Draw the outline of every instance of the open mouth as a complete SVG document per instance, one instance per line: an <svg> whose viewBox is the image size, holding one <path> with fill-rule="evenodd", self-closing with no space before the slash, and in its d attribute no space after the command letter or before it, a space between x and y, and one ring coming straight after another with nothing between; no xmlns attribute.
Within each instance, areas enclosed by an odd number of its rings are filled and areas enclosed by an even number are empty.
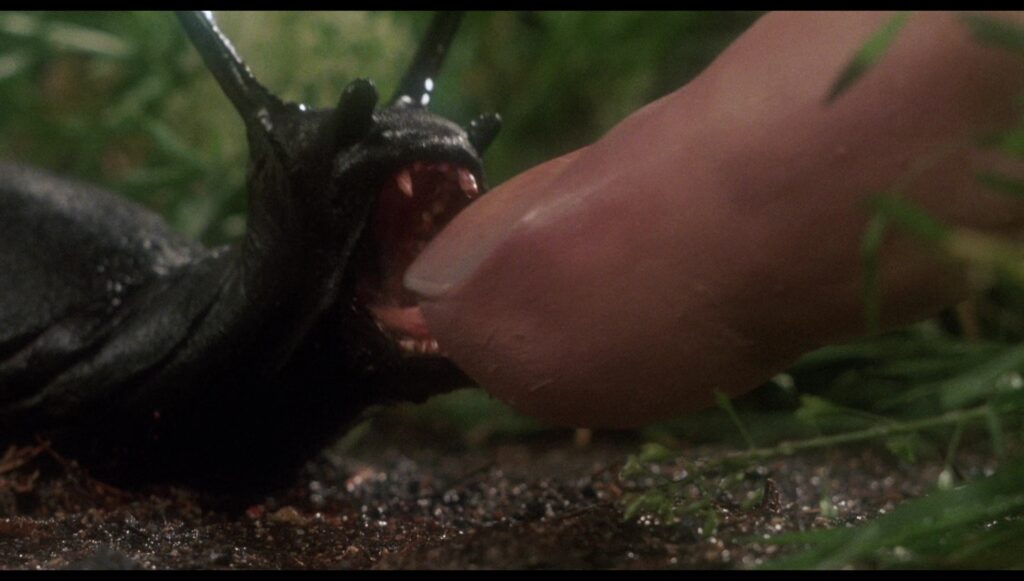
<svg viewBox="0 0 1024 581"><path fill-rule="evenodd" d="M368 234L376 248L375 257L358 280L355 298L375 319L379 328L393 339L405 354L436 354L440 353L437 341L432 338L415 296L403 287L403 274L434 236L480 192L474 173L451 163L416 161L400 169L387 180L380 194L376 210L368 226Z"/></svg>

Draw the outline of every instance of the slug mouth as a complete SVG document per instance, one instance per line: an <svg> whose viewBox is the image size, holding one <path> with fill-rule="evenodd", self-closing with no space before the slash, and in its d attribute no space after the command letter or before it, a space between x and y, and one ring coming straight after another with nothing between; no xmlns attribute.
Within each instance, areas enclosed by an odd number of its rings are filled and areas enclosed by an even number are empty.
<svg viewBox="0 0 1024 581"><path fill-rule="evenodd" d="M480 193L477 179L469 169L447 162L416 161L401 168L386 181L380 193L377 204L368 224L368 241L374 248L356 286L356 301L373 316L380 330L390 337L405 355L440 355L438 343L431 335L414 294L404 288L403 277L406 270L435 235Z"/></svg>

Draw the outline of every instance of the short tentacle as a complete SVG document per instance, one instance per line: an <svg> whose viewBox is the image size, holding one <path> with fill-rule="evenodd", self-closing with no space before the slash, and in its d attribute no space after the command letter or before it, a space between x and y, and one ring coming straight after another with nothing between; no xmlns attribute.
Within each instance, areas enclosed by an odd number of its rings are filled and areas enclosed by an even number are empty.
<svg viewBox="0 0 1024 581"><path fill-rule="evenodd" d="M467 132L471 143L479 155L483 155L485 151L495 139L502 125L502 120L499 114L494 113L480 115L470 123L469 127Z"/></svg>
<svg viewBox="0 0 1024 581"><path fill-rule="evenodd" d="M349 83L343 91L334 115L334 134L337 146L343 146L353 143L366 136L370 131L374 122L373 114L379 97L376 87L371 80L360 78Z"/></svg>
<svg viewBox="0 0 1024 581"><path fill-rule="evenodd" d="M187 34L225 94L232 103L248 126L252 126L256 121L266 122L266 116L269 108L282 106L282 102L257 81L240 57L233 46L216 25L212 12L208 11L178 11L176 14Z"/></svg>
<svg viewBox="0 0 1024 581"><path fill-rule="evenodd" d="M434 16L409 68L404 75L397 90L391 99L391 103L405 103L426 106L429 102L436 78L443 64L463 16L462 12L441 11Z"/></svg>

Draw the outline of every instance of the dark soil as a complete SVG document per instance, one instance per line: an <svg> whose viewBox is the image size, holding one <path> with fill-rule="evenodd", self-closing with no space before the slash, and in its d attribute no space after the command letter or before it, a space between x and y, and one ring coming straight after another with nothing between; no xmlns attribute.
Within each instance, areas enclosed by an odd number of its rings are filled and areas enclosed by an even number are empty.
<svg viewBox="0 0 1024 581"><path fill-rule="evenodd" d="M728 497L717 498L719 528L711 535L699 519L661 526L648 517L629 522L623 518L622 495L638 485L618 478L622 463L643 441L631 435L597 433L587 442L570 432L550 432L470 447L459 437L382 417L360 438L321 455L288 490L254 499L216 497L168 485L125 491L95 480L76 464L45 446L9 448L0 460L0 567L10 569L105 568L325 568L329 569L486 568L753 568L778 554L779 546L758 542L784 531L847 525L892 509L901 500L923 494L933 486L942 462L904 465L881 451L848 449L766 463L756 484L764 488L763 501L748 509ZM964 459L959 467L964 473L991 470L982 456ZM692 449L693 459L722 453L721 449ZM832 516L822 516L823 498L835 508Z"/></svg>

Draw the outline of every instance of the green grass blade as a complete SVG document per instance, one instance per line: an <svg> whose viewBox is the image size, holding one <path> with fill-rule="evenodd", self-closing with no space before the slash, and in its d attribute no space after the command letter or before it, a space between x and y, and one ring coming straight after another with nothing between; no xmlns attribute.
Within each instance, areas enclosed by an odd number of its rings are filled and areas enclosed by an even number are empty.
<svg viewBox="0 0 1024 581"><path fill-rule="evenodd" d="M975 174L975 178L982 184L994 191L999 193L1008 194L1017 198L1024 199L1024 181L1012 178L1004 175L991 172L980 172Z"/></svg>
<svg viewBox="0 0 1024 581"><path fill-rule="evenodd" d="M846 66L831 87L826 98L826 103L832 103L875 65L883 56L904 25L908 17L908 12L899 12L892 17L865 42Z"/></svg>
<svg viewBox="0 0 1024 581"><path fill-rule="evenodd" d="M1018 461L1000 470L995 476L974 481L955 489L935 491L927 496L907 502L881 518L861 527L804 532L781 535L767 541L779 544L801 544L809 546L804 552L768 563L768 568L807 568L832 569L852 565L878 565L879 558L899 547L917 557L921 565L943 559L951 547L960 546L961 540L971 536L993 521L1020 514L1024 507L1024 462Z"/></svg>
<svg viewBox="0 0 1024 581"><path fill-rule="evenodd" d="M1018 158L1024 158L1024 127L1014 127L1009 129L996 132L991 134L985 135L979 140L979 146L986 149L997 149Z"/></svg>
<svg viewBox="0 0 1024 581"><path fill-rule="evenodd" d="M999 380L1012 372L1024 369L1024 347L1017 347L1008 350L982 365L966 373L961 374L943 384L939 390L939 396L943 409L954 409L975 403L999 389Z"/></svg>
<svg viewBox="0 0 1024 581"><path fill-rule="evenodd" d="M1024 56L1024 28L1017 24L985 14L970 13L961 15L961 20L965 23L976 40L981 43L1005 49Z"/></svg>
<svg viewBox="0 0 1024 581"><path fill-rule="evenodd" d="M749 449L756 449L756 445L748 430L740 419L732 403L728 397L717 389L714 393L716 400L718 406L728 415L739 431Z"/></svg>
<svg viewBox="0 0 1024 581"><path fill-rule="evenodd" d="M945 244L950 238L950 232L946 227L925 212L900 197L892 195L879 195L871 199L870 204L877 213L902 227L922 240L938 246Z"/></svg>

